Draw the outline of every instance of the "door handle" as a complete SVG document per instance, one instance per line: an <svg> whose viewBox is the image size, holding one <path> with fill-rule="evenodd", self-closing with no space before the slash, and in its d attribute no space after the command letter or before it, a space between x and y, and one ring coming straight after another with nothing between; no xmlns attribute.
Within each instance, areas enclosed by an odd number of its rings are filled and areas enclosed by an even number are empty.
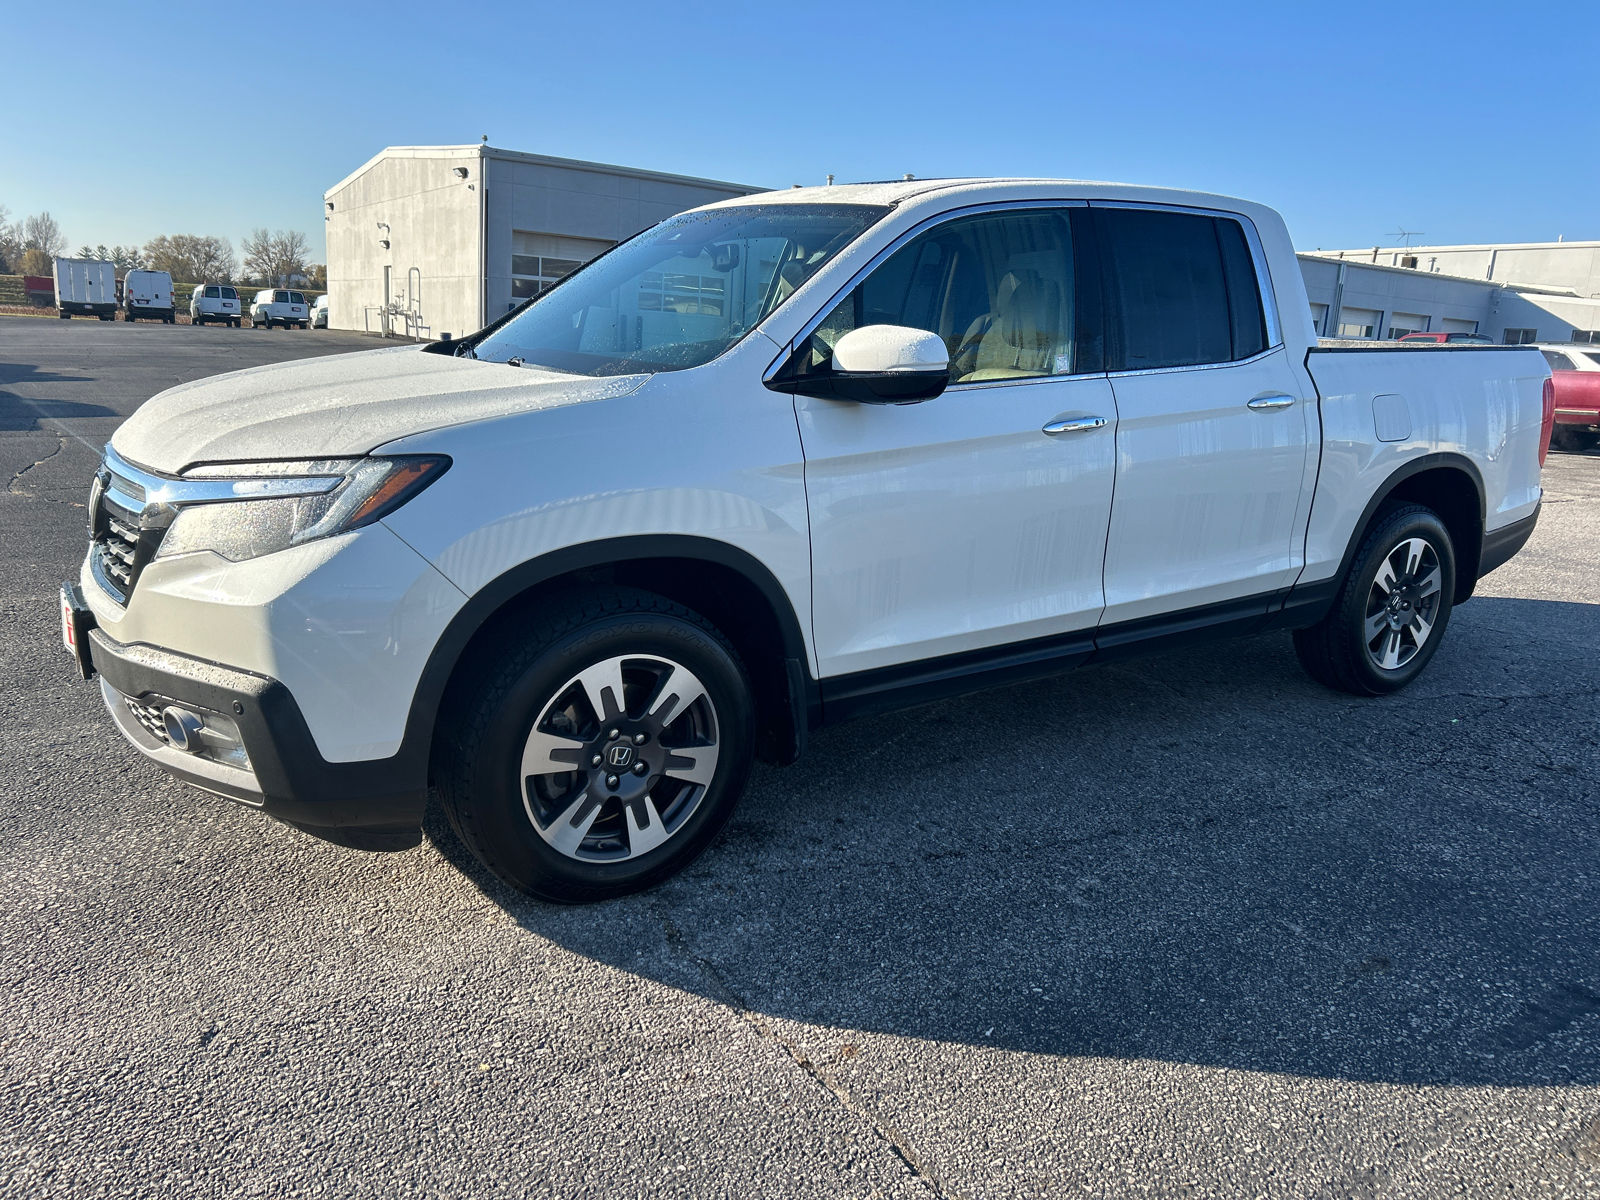
<svg viewBox="0 0 1600 1200"><path fill-rule="evenodd" d="M1247 407L1255 411L1274 410L1288 407L1295 403L1295 397L1283 394L1272 394L1257 397L1248 401Z"/></svg>
<svg viewBox="0 0 1600 1200"><path fill-rule="evenodd" d="M1098 416L1082 416L1078 417L1059 418L1048 423L1042 427L1042 432L1052 435L1083 432L1104 427L1108 423L1106 418Z"/></svg>

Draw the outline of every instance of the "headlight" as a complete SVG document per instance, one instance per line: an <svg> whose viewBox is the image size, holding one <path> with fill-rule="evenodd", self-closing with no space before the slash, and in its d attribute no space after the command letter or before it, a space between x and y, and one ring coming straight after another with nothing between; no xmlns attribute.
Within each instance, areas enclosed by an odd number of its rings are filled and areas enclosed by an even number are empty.
<svg viewBox="0 0 1600 1200"><path fill-rule="evenodd" d="M398 456L357 459L210 465L184 472L184 481L223 481L230 498L188 504L176 495L178 514L162 539L156 558L160 559L207 549L235 563L367 525L397 509L441 476L451 463L445 456Z"/></svg>

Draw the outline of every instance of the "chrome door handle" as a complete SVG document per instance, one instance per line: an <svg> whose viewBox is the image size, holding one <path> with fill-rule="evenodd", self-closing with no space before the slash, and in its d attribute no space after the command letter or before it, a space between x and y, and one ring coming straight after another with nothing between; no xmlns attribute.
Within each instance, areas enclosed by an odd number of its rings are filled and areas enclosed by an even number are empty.
<svg viewBox="0 0 1600 1200"><path fill-rule="evenodd" d="M1253 410L1259 411L1285 408L1295 403L1295 398L1284 394L1274 394L1276 395L1259 396L1249 401L1247 407Z"/></svg>
<svg viewBox="0 0 1600 1200"><path fill-rule="evenodd" d="M1083 432L1104 427L1108 423L1106 418L1098 416L1084 416L1082 417L1061 418L1051 421L1042 427L1043 432L1050 435Z"/></svg>

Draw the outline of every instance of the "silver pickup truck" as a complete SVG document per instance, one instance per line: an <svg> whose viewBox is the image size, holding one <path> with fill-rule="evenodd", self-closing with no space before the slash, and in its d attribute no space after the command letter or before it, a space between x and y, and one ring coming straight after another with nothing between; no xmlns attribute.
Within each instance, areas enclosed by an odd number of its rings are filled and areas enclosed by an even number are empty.
<svg viewBox="0 0 1600 1200"><path fill-rule="evenodd" d="M749 196L679 215L615 248L501 322L461 341L269 366L179 386L150 400L115 433L92 491L92 541L79 579L62 589L66 639L133 747L177 776L347 846L413 846L431 784L467 845L512 886L561 902L610 896L659 882L701 853L729 818L754 758L792 762L817 726L1201 638L1285 629L1315 679L1358 696L1394 692L1423 671L1479 579L1518 551L1535 527L1553 411L1546 360L1533 348L1318 348L1288 231L1271 209L1214 195L1072 181L962 180L857 185Z"/></svg>

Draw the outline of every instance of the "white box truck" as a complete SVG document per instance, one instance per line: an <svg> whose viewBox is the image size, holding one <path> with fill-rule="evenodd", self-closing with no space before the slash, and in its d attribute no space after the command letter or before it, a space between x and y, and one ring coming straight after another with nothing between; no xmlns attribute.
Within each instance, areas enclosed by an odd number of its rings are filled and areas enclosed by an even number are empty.
<svg viewBox="0 0 1600 1200"><path fill-rule="evenodd" d="M176 313L171 275L165 271L129 270L123 282L123 299L124 321L129 322L142 318L155 319L175 325Z"/></svg>
<svg viewBox="0 0 1600 1200"><path fill-rule="evenodd" d="M54 263L56 306L61 319L69 319L75 315L95 316L102 320L114 320L117 307L116 289L113 264L108 261L56 258Z"/></svg>

